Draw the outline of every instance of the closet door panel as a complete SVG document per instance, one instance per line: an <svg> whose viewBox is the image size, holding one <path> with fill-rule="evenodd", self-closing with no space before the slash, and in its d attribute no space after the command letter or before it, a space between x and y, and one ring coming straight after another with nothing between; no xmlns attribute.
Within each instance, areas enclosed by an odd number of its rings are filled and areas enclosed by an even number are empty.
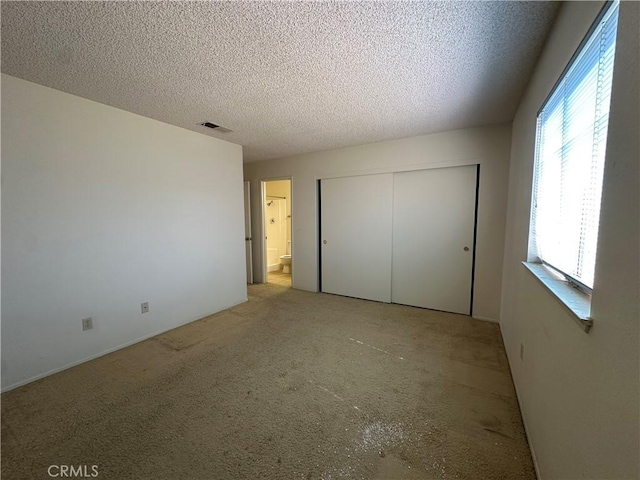
<svg viewBox="0 0 640 480"><path fill-rule="evenodd" d="M385 302L391 302L391 270L393 183L393 174L382 174L326 179L321 180L321 283L323 292Z"/></svg>
<svg viewBox="0 0 640 480"><path fill-rule="evenodd" d="M393 231L392 302L464 314L471 314L472 269L473 265L477 165L394 173Z"/></svg>

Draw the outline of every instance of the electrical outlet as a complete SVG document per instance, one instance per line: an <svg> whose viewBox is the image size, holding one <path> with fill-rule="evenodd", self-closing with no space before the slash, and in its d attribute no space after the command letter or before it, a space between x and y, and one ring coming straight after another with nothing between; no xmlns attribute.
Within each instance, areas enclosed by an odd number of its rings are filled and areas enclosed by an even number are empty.
<svg viewBox="0 0 640 480"><path fill-rule="evenodd" d="M147 302L145 302L141 304L141 312L142 314L150 312L149 311L149 303Z"/></svg>
<svg viewBox="0 0 640 480"><path fill-rule="evenodd" d="M93 324L92 317L89 317L82 319L82 327L83 331L90 330L93 328Z"/></svg>
<svg viewBox="0 0 640 480"><path fill-rule="evenodd" d="M520 345L520 359L523 360L524 358L524 345L522 342Z"/></svg>

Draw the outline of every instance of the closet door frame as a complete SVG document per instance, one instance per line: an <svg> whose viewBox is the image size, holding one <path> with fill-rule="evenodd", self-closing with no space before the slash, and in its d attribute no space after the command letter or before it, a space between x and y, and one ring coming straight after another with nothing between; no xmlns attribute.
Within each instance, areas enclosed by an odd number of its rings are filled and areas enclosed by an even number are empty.
<svg viewBox="0 0 640 480"><path fill-rule="evenodd" d="M322 181L330 179L347 177L382 174L392 174L414 171L433 170L443 168L471 166L476 167L476 183L475 198L474 229L472 255L472 268L471 287L469 315L473 317L474 292L476 273L476 267L478 217L480 185L480 159L469 159L465 160L441 162L435 162L428 165L411 165L403 167L387 167L364 170L358 170L347 172L328 173L316 176L317 190L317 203L318 253L317 257L318 263L318 291L323 293L323 284L322 267L323 263L322 240L322 218L323 214L322 209Z"/></svg>

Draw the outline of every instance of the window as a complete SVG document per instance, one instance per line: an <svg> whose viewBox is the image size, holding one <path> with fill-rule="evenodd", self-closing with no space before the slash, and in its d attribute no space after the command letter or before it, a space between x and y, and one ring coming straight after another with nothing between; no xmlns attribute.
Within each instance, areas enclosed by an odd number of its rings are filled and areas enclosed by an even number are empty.
<svg viewBox="0 0 640 480"><path fill-rule="evenodd" d="M619 1L606 6L538 114L531 227L530 251L537 262L542 262L562 274L570 281L590 292L593 287L601 196L614 59Z"/></svg>

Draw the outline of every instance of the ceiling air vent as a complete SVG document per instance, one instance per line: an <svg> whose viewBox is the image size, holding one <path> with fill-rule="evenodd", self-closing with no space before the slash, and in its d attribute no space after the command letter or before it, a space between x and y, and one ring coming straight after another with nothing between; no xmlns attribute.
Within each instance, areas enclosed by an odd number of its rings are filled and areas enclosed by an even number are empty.
<svg viewBox="0 0 640 480"><path fill-rule="evenodd" d="M205 122L200 123L200 125L211 129L215 129L218 132L222 133L226 133L231 132L231 130L224 127L222 127L213 123L205 121Z"/></svg>

